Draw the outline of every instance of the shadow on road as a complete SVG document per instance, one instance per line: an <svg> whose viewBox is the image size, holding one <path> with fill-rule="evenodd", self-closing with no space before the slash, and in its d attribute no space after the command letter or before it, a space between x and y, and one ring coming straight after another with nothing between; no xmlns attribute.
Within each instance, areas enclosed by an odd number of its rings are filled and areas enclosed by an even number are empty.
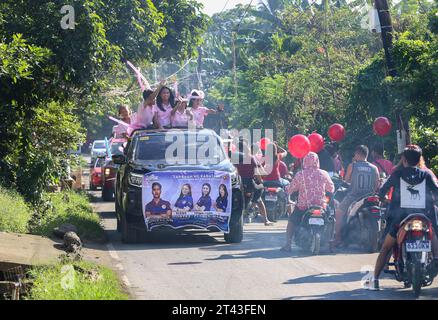
<svg viewBox="0 0 438 320"><path fill-rule="evenodd" d="M382 287L382 290L378 291L372 291L361 288L353 290L332 292L325 294L309 296L299 296L295 297L293 296L282 299L285 300L415 300L412 289L396 288L388 288ZM438 295L438 288L426 288L428 287L422 289L421 295L418 300L424 300L437 299Z"/></svg>

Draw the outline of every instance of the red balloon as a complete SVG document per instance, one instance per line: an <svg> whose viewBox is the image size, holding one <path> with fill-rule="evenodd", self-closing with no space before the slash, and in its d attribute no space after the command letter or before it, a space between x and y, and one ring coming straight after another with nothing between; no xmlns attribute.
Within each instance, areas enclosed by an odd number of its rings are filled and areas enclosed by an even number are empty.
<svg viewBox="0 0 438 320"><path fill-rule="evenodd" d="M271 140L268 138L261 138L260 142L259 140L260 149L262 150L266 150L266 146L270 143L271 143Z"/></svg>
<svg viewBox="0 0 438 320"><path fill-rule="evenodd" d="M324 138L319 134L315 132L308 136L308 138L310 142L311 147L311 151L317 153L321 151L324 147Z"/></svg>
<svg viewBox="0 0 438 320"><path fill-rule="evenodd" d="M299 134L290 138L290 139L288 143L288 148L291 154L296 158L303 158L309 153L311 149L311 145L309 139L305 136L301 134Z"/></svg>
<svg viewBox="0 0 438 320"><path fill-rule="evenodd" d="M344 139L345 137L345 130L343 126L341 124L335 123L329 127L328 134L331 140L337 142L335 141L340 141Z"/></svg>
<svg viewBox="0 0 438 320"><path fill-rule="evenodd" d="M380 136L384 136L388 134L391 130L392 126L389 120L385 117L379 117L374 121L373 126L373 128L375 133Z"/></svg>

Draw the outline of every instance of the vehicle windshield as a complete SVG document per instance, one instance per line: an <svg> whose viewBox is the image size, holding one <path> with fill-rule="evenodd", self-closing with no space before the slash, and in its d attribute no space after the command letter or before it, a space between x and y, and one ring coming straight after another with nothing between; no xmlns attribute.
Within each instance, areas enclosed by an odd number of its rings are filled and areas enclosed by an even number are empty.
<svg viewBox="0 0 438 320"><path fill-rule="evenodd" d="M95 142L94 144L94 148L98 148L101 149L105 148L105 142Z"/></svg>
<svg viewBox="0 0 438 320"><path fill-rule="evenodd" d="M118 149L121 147L122 147L123 143L122 142L118 143L112 143L111 146L111 155L121 155L124 153Z"/></svg>
<svg viewBox="0 0 438 320"><path fill-rule="evenodd" d="M154 162L162 162L168 165L201 165L218 164L226 159L223 147L218 137L210 133L198 133L198 134L183 132L170 132L166 134L140 134L137 138L134 150L134 160L141 163Z"/></svg>
<svg viewBox="0 0 438 320"><path fill-rule="evenodd" d="M101 158L97 158L95 163L95 167L102 167L104 165L105 161L105 159Z"/></svg>

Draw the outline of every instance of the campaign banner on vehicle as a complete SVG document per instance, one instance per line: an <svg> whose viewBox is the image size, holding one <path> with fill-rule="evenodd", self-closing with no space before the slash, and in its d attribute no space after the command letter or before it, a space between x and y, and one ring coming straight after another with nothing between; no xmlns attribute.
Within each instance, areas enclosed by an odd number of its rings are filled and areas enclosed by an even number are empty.
<svg viewBox="0 0 438 320"><path fill-rule="evenodd" d="M148 231L160 226L168 226L175 229L192 226L196 228L206 229L212 227L217 227L221 232L229 233L229 222L231 214L232 187L229 173L220 171L160 171L145 174L143 181L142 196L142 201L143 213Z"/></svg>

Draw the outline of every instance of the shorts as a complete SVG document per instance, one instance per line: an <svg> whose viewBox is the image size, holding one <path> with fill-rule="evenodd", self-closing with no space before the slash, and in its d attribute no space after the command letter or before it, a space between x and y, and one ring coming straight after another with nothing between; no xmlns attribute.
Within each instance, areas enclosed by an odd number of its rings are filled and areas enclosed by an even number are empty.
<svg viewBox="0 0 438 320"><path fill-rule="evenodd" d="M301 222L303 217L307 210L301 210L296 207L290 216L289 214L288 221L294 224L294 226L299 226Z"/></svg>
<svg viewBox="0 0 438 320"><path fill-rule="evenodd" d="M362 198L364 196L353 195L347 194L341 202L340 201L339 207L338 209L343 212L346 213L347 213L350 206L355 202Z"/></svg>
<svg viewBox="0 0 438 320"><path fill-rule="evenodd" d="M387 227L384 232L388 232L391 237L396 238L397 238L397 234L400 226L400 224L405 218L411 214L413 213L411 212L402 211L404 212L397 211L395 210L390 213L390 221L389 219ZM437 220L435 212L432 210L428 213L426 213L426 216L431 220L433 228L435 234L437 234L438 230Z"/></svg>
<svg viewBox="0 0 438 320"><path fill-rule="evenodd" d="M251 201L254 202L259 202L261 199L263 192L263 188L259 189L256 189L254 186L253 182L253 178L242 178L242 181L244 192L252 192L253 194Z"/></svg>

